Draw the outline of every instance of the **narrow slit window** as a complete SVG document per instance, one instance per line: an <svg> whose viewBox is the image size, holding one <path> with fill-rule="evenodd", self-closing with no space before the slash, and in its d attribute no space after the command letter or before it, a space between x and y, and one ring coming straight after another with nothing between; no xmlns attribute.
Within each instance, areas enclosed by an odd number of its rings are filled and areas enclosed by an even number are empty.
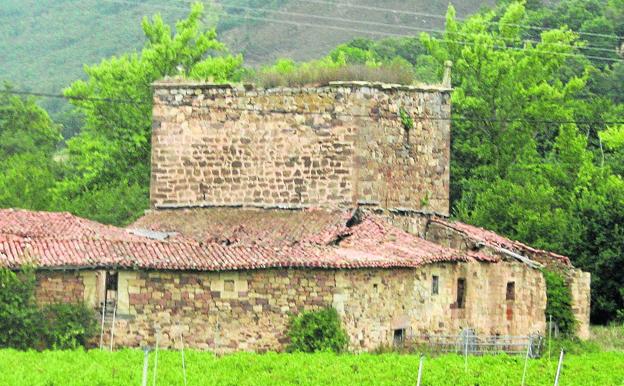
<svg viewBox="0 0 624 386"><path fill-rule="evenodd" d="M439 292L439 276L433 275L432 278L432 287L431 291L432 295L437 295Z"/></svg>
<svg viewBox="0 0 624 386"><path fill-rule="evenodd" d="M466 285L466 280L463 278L459 278L457 281L457 297L456 302L457 308L461 308L460 309L465 307Z"/></svg>
<svg viewBox="0 0 624 386"><path fill-rule="evenodd" d="M515 300L515 282L513 281L509 281L511 282L507 282L506 291L506 300L511 301Z"/></svg>

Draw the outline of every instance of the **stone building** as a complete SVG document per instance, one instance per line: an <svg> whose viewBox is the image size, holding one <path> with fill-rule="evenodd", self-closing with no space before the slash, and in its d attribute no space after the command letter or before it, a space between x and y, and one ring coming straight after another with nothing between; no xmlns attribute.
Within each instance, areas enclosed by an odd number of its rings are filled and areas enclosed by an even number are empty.
<svg viewBox="0 0 624 386"><path fill-rule="evenodd" d="M567 257L535 249L479 228L449 220L450 89L440 86L403 86L356 82L334 82L322 87L264 89L178 81L155 83L152 152L151 210L126 229L102 225L66 214L0 210L0 263L14 269L28 261L38 266L37 298L41 302L82 300L102 312L107 340L113 333L116 346L152 345L159 330L161 346L172 347L182 335L187 346L220 352L282 350L288 342L286 331L291 314L331 306L337 308L349 337L349 349L364 352L406 337L427 334L456 334L468 327L480 334L523 335L545 332L546 288L540 268L546 266L564 272L570 285L581 338L589 334L589 275L574 268Z"/></svg>

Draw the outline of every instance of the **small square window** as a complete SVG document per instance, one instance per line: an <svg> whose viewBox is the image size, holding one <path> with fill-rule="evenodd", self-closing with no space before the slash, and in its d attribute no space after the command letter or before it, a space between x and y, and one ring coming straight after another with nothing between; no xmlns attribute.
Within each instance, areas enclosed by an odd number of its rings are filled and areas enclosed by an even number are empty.
<svg viewBox="0 0 624 386"><path fill-rule="evenodd" d="M515 282L511 281L509 282L507 282L506 291L506 300L511 301L515 300Z"/></svg>
<svg viewBox="0 0 624 386"><path fill-rule="evenodd" d="M235 284L234 280L225 280L224 283L224 291L229 292L233 292L235 289Z"/></svg>
<svg viewBox="0 0 624 386"><path fill-rule="evenodd" d="M393 338L393 342L395 346L402 346L405 340L405 329L395 329L394 331Z"/></svg>
<svg viewBox="0 0 624 386"><path fill-rule="evenodd" d="M439 277L435 275L433 275L432 278L432 287L431 291L432 295L437 295L439 292Z"/></svg>

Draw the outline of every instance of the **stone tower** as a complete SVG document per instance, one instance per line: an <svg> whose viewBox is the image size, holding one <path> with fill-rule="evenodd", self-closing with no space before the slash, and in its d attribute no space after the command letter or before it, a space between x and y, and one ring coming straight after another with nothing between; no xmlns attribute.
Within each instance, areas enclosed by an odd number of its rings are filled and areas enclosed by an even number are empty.
<svg viewBox="0 0 624 386"><path fill-rule="evenodd" d="M218 85L185 81L163 81L155 84L152 150L151 203L153 209L187 207L207 207L230 206L291 209L312 207L341 208L360 206L372 208L430 212L449 215L450 88L439 86L403 86L364 82L333 82L320 87L261 89L230 85Z"/></svg>

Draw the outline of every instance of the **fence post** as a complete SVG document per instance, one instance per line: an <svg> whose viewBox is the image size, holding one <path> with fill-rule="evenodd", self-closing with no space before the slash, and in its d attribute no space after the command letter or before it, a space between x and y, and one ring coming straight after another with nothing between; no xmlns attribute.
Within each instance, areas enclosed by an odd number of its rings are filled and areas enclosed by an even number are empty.
<svg viewBox="0 0 624 386"><path fill-rule="evenodd" d="M142 382L142 386L147 386L148 371L149 363L149 348L145 346L144 351L144 361L143 365Z"/></svg>
<svg viewBox="0 0 624 386"><path fill-rule="evenodd" d="M424 357L425 356L421 354L419 365L418 375L417 382L417 386L419 386L421 385L422 373Z"/></svg>
<svg viewBox="0 0 624 386"><path fill-rule="evenodd" d="M554 386L558 386L560 377L561 369L564 357L564 351L565 350L561 349L558 366L557 367L556 378L555 376Z"/></svg>
<svg viewBox="0 0 624 386"><path fill-rule="evenodd" d="M468 341L467 334L464 334L464 338L465 342L464 346L465 366L465 372L467 372L468 364L467 360L468 356L467 354L468 352Z"/></svg>
<svg viewBox="0 0 624 386"><path fill-rule="evenodd" d="M525 385L525 381L528 363L529 356L531 352L532 341L532 337L529 337L529 340L527 344L527 350L525 360L524 368L522 377L521 386L523 386Z"/></svg>

